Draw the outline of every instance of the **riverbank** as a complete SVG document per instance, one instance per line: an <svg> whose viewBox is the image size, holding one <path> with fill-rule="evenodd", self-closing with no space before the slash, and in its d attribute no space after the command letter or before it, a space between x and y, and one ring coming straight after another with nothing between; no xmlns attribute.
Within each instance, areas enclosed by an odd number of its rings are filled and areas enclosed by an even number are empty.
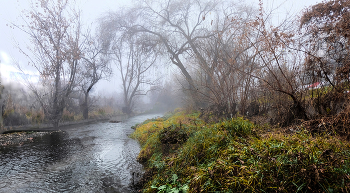
<svg viewBox="0 0 350 193"><path fill-rule="evenodd" d="M127 115L116 115L108 117L103 117L91 119L75 121L71 121L60 123L59 127L58 128L54 128L51 124L33 124L17 126L7 126L3 128L5 129L0 130L0 134L4 134L16 132L27 132L31 131L35 132L48 131L53 131L69 129L69 128L81 125L90 124L100 122L109 121L117 123L123 121L124 121L128 118Z"/></svg>
<svg viewBox="0 0 350 193"><path fill-rule="evenodd" d="M312 134L300 126L298 130L288 133L280 128L272 128L267 125L256 125L241 117L215 122L207 123L200 118L200 113L187 114L183 112L178 112L170 116L146 121L142 124L138 125L131 137L139 141L142 148L137 160L143 164L146 170L139 186L145 192L165 191L176 190L184 192L296 192L350 192L350 141L343 140L334 133Z"/></svg>
<svg viewBox="0 0 350 193"><path fill-rule="evenodd" d="M26 142L30 142L33 141L34 138L38 137L42 137L42 136L51 134L59 132L64 132L60 130L58 131L51 131L33 132L18 132L5 134L1 134L0 137L0 147L5 146L17 145L21 145Z"/></svg>
<svg viewBox="0 0 350 193"><path fill-rule="evenodd" d="M101 122L106 122L108 121L114 123L118 123L126 120L128 116L122 115L118 116L104 117L92 119L76 121L65 122L60 124L59 128L55 128L50 124L44 124L30 125L14 126L6 127L2 130L0 130L0 146L16 145L20 145L25 142L29 142L33 140L33 138L37 137L41 137L48 134L52 134L56 132L64 132L64 131L78 126L91 124Z"/></svg>

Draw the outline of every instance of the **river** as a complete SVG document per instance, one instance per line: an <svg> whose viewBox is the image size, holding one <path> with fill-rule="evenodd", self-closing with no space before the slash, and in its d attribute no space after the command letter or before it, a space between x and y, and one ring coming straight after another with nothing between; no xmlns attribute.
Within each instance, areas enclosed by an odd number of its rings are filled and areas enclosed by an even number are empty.
<svg viewBox="0 0 350 193"><path fill-rule="evenodd" d="M132 126L149 118L160 116L160 114L154 114L152 115L142 115L134 117L120 123L112 123L106 122L74 127L67 129L62 132L57 132L39 137L34 138L32 141L13 146L0 146L0 192L12 193L33 192L37 193L44 192L82 192L87 193L108 192L133 192L130 186L133 182L133 173L138 174L142 173L142 166L135 160L141 148L136 141L127 136L133 132Z"/></svg>

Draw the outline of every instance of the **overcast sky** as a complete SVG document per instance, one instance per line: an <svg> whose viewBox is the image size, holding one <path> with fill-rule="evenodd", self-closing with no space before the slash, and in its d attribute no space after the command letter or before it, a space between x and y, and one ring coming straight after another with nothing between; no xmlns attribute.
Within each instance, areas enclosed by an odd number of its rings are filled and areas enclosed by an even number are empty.
<svg viewBox="0 0 350 193"><path fill-rule="evenodd" d="M17 60L21 63L26 63L26 58L20 54L17 48L15 48L15 42L20 42L21 44L28 41L24 33L17 29L12 29L6 25L13 22L16 23L21 23L20 15L22 10L29 9L29 4L31 0L0 0L0 68L1 76L3 80L16 82L17 81L14 77L10 77L10 71L16 72L17 70L13 65L13 61ZM120 7L131 6L133 2L130 0L76 0L78 7L82 10L83 20L84 23L89 25L92 23L96 23L96 19L106 12L118 10ZM274 12L275 20L282 19L285 17L285 13L288 12L295 14L299 13L302 9L321 2L321 0L264 0L264 6L270 9L282 4L279 9ZM116 86L118 82L116 75L109 81L103 81L98 84L96 89L96 93L100 93L108 91L110 93L117 91L122 87ZM259 0L246 0L247 4L252 4L258 6ZM29 69L28 73L36 74L36 72Z"/></svg>

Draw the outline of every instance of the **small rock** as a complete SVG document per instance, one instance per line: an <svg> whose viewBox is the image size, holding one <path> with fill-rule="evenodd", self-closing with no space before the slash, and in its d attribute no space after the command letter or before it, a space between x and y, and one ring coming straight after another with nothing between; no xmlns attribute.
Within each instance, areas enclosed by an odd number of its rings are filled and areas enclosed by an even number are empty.
<svg viewBox="0 0 350 193"><path fill-rule="evenodd" d="M120 123L122 121L112 120L108 122L112 123Z"/></svg>

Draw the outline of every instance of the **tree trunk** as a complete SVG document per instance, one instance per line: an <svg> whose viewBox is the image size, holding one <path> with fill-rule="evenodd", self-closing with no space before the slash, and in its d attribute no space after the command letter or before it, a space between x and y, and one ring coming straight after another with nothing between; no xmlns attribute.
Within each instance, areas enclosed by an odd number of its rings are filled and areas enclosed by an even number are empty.
<svg viewBox="0 0 350 193"><path fill-rule="evenodd" d="M59 119L54 119L52 123L54 128L58 128L59 124Z"/></svg>
<svg viewBox="0 0 350 193"><path fill-rule="evenodd" d="M182 73L185 77L185 78L189 85L189 88L185 88L189 90L190 94L191 97L197 108L202 106L200 102L199 95L198 97L198 92L196 87L194 81L191 76L187 70L181 62L181 61L177 55L175 58L175 60L178 62L173 62L175 65L179 67Z"/></svg>
<svg viewBox="0 0 350 193"><path fill-rule="evenodd" d="M3 128L3 119L4 109L3 100L1 98L1 93L0 94L0 130L4 129ZM1 90L0 91L1 92Z"/></svg>
<svg viewBox="0 0 350 193"><path fill-rule="evenodd" d="M59 124L59 118L60 120L59 113L59 107L58 100L59 100L57 95L58 95L56 91L55 96L53 103L53 105L50 115L51 113L51 117L52 123L54 128L57 128Z"/></svg>
<svg viewBox="0 0 350 193"><path fill-rule="evenodd" d="M60 120L59 113L60 109L59 104L60 98L59 94L61 87L61 83L60 79L61 71L60 72L61 64L62 64L60 59L59 58L60 54L58 49L56 52L56 55L57 59L55 64L54 64L56 69L55 70L55 82L53 103L51 116L52 118L52 123L54 128L57 128L59 124L59 118Z"/></svg>
<svg viewBox="0 0 350 193"><path fill-rule="evenodd" d="M89 112L88 107L88 94L89 96L88 91L86 94L85 92L85 97L83 105L82 103L83 111L83 117L84 119L88 119L88 110Z"/></svg>
<svg viewBox="0 0 350 193"><path fill-rule="evenodd" d="M131 109L130 105L126 105L126 106L122 108L123 113L127 114L129 116L127 117L131 117L133 113Z"/></svg>
<svg viewBox="0 0 350 193"><path fill-rule="evenodd" d="M294 101L294 105L296 116L296 118L308 120L307 114L305 108L301 103L300 101Z"/></svg>

